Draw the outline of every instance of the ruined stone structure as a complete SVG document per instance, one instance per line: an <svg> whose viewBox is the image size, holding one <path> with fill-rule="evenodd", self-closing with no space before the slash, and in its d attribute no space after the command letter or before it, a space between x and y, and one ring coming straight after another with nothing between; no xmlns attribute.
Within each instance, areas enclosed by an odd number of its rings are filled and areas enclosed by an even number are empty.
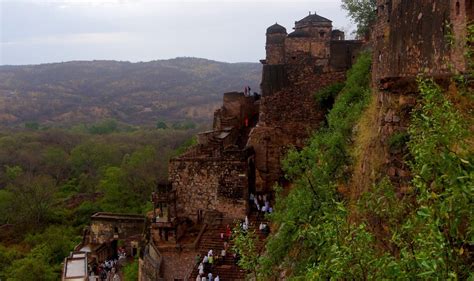
<svg viewBox="0 0 474 281"><path fill-rule="evenodd" d="M143 232L145 221L144 217L142 215L120 214L99 212L91 216L90 235L90 243L97 244L109 243L118 240L124 240L129 239L134 236L141 235Z"/></svg>
<svg viewBox="0 0 474 281"><path fill-rule="evenodd" d="M218 237L227 223L232 224L235 219L243 219L246 215L250 216L252 227L257 227L262 219L249 213L249 194L269 193L274 183L279 181L282 176L280 161L289 146L303 147L306 139L324 118L327 109L316 104L313 96L317 90L345 79L345 74L363 43L359 41L345 41L343 32L332 29L331 21L315 14L310 15L295 23L295 31L287 35L285 27L275 24L267 29L266 59L262 61L263 69L261 89L263 98L258 95L233 92L224 94L222 107L215 111L212 130L197 135L198 144L169 162L169 184L153 193L154 210L148 243L140 260L140 280L155 280L161 277L182 279L192 275L193 257L196 253L206 253L212 246L215 250L222 246L222 242ZM217 271L227 278L244 279L245 273L232 263L230 252L228 258ZM189 266L190 271L180 270L184 264ZM194 268L193 275L198 271Z"/></svg>
<svg viewBox="0 0 474 281"><path fill-rule="evenodd" d="M186 217L178 215L177 208L177 203L176 190L172 190L171 184L168 183L164 184L159 184L156 192L152 192L153 216L151 219L152 225L152 229L157 229L161 240L166 241L170 241L175 243L184 235L187 230L189 223Z"/></svg>
<svg viewBox="0 0 474 281"><path fill-rule="evenodd" d="M233 92L224 94L223 106L215 112L213 130L198 134L198 144L184 154L170 161L169 170L169 179L172 185L172 190L176 193L178 214L187 217L196 223L201 222L207 214L217 212L224 217L233 218L239 218L244 217L247 211L248 193L253 185L252 167L253 157L253 151L245 147L250 129L257 122L259 107L258 96L246 96L242 93Z"/></svg>
<svg viewBox="0 0 474 281"><path fill-rule="evenodd" d="M263 65L262 82L262 98L258 125L252 131L247 145L255 150L256 180L256 190L260 192L271 191L274 184L282 181L281 161L288 148L294 146L301 149L309 136L323 121L326 110L315 103L314 94L320 89L336 82L344 81L346 72L352 64L363 43L359 41L346 41L343 32L338 30L332 30L332 21L315 14L311 14L295 23L294 31L288 35L285 28L277 24L270 26L266 33L266 59L261 61Z"/></svg>
<svg viewBox="0 0 474 281"><path fill-rule="evenodd" d="M370 155L366 155L365 160L362 164L362 173L368 175L376 171L389 176L392 182L401 192L405 192L409 185L410 177L409 169L404 162L403 155L406 151L390 148L389 141L393 135L406 132L410 119L410 113L417 100L417 91L416 77L420 74L425 74L436 79L443 86L448 87L450 83L450 77L455 73L461 74L466 71L465 46L464 40L467 30L467 23L473 20L474 13L472 0L444 0L422 1L400 0L377 0L377 20L372 33L373 57L373 88L376 89L378 117L376 122L378 123L377 131L371 147L366 149L382 159L376 162ZM365 182L358 185L363 186L369 184Z"/></svg>
<svg viewBox="0 0 474 281"><path fill-rule="evenodd" d="M216 223L222 223L225 218L229 224L235 219L241 219L247 214L249 190L254 187L254 154L252 149L246 147L250 130L258 122L259 102L259 95L231 92L224 94L222 107L215 112L212 130L197 135L198 143L182 155L170 160L169 167L169 184L160 185L152 196L154 208L146 246L141 249L143 253L139 261L139 281L186 279L191 273L195 264L194 258L200 251L203 236L210 235ZM232 272L240 269L235 266L224 270Z"/></svg>
<svg viewBox="0 0 474 281"><path fill-rule="evenodd" d="M321 88L342 81L364 43L360 41L346 41L344 33L338 30L332 30L332 21L315 14L311 14L295 23L294 31L289 34L283 26L275 24L268 28L266 34L266 59L262 60L263 67L261 87L262 97L249 97L241 93L225 93L223 107L215 112L212 130L198 135L198 144L182 155L170 161L169 172L170 186L155 195L155 212L159 209L160 214L151 228L152 237L156 226L160 231L166 231L175 248L164 247L168 239L150 239L140 260L140 280L157 280L162 276L177 278L195 277L197 272L196 266L191 274L184 273L183 266L193 266L192 257L194 253L206 253L208 249L220 247L221 241L215 241L224 228L223 221L209 219L217 217L224 220L240 219L248 214L248 194L270 192L275 183L284 183L281 162L289 147L302 148L310 135L324 120L327 109L315 102L314 95ZM393 149L388 146L390 136L407 130L410 112L416 102L417 93L415 78L421 72L445 81L454 72L462 73L467 68L462 44L447 45L445 38L452 37L459 43L466 34L466 24L473 19L473 0L443 0L423 1L401 0L377 0L377 22L372 32L373 66L373 88L377 90L377 104L373 139L367 143L362 160L355 169L363 182L352 182L351 189L372 184L374 171L390 177L393 184L403 192L410 179L409 171L403 159L404 149ZM191 235L192 239L181 239L180 223L188 220L200 227L199 234ZM229 279L243 279L245 274L234 267L219 268Z"/></svg>
<svg viewBox="0 0 474 281"><path fill-rule="evenodd" d="M89 256L89 261L101 262L117 254L117 250L120 245L124 248L128 256L134 256L138 253L139 245L142 239L142 235L145 230L145 219L142 215L122 214L99 212L91 216L91 222L89 227L85 229L82 242L76 246L76 251L87 252Z"/></svg>

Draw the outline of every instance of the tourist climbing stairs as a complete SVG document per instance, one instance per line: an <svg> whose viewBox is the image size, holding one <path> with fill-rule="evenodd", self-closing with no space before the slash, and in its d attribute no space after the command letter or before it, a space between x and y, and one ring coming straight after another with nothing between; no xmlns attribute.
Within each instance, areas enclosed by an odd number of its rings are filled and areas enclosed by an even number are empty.
<svg viewBox="0 0 474 281"><path fill-rule="evenodd" d="M212 249L214 256L220 256L221 251L224 247L224 241L221 237L221 233L225 233L227 223L233 228L236 224L235 222L228 221L224 221L215 225L209 225L207 229L202 236L198 248L201 259ZM229 241L228 250L224 259L215 264L210 272L212 272L213 277L219 276L221 281L234 280L245 280L247 272L236 265L233 257L233 253L232 249L233 245L232 241ZM266 222L263 216L257 217L257 215L253 214L249 216L250 231L255 231L259 239L256 246L258 251L261 252L264 245L265 236L260 232L258 228L261 222ZM198 262L194 267L190 276L189 280L196 280L198 273ZM207 278L209 271L205 271L205 275Z"/></svg>

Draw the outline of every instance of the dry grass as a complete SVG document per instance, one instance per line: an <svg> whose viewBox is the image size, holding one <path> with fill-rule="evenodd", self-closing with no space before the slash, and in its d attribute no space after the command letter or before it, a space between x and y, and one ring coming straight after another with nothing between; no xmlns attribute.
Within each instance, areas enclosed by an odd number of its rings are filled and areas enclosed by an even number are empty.
<svg viewBox="0 0 474 281"><path fill-rule="evenodd" d="M354 160L352 177L348 187L345 191L347 197L350 201L350 220L357 219L358 215L355 205L359 196L365 192L368 192L379 176L379 171L385 158L385 150L380 140L379 127L379 122L378 118L380 110L376 92L374 93L370 102L356 126L357 130L354 139L354 144L350 153Z"/></svg>
<svg viewBox="0 0 474 281"><path fill-rule="evenodd" d="M470 133L466 140L467 145L471 148L471 152L474 145L474 89L472 84L466 89L463 90L464 93L461 93L460 89L455 85L457 83L451 82L447 92L448 99L452 102L454 106L460 113L462 117L466 123L469 129Z"/></svg>

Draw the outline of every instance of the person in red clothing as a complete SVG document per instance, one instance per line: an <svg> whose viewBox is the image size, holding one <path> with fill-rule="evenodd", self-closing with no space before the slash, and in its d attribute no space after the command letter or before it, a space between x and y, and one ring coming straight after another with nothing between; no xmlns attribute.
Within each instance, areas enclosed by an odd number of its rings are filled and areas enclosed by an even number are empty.
<svg viewBox="0 0 474 281"><path fill-rule="evenodd" d="M226 239L229 240L231 236L231 230L229 225L226 225Z"/></svg>

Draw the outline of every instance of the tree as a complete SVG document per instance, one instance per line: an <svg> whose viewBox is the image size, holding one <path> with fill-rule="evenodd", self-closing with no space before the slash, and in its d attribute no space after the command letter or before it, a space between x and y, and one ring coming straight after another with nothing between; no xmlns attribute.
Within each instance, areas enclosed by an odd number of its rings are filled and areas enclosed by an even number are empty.
<svg viewBox="0 0 474 281"><path fill-rule="evenodd" d="M13 263L6 270L7 281L42 281L57 280L57 274L54 269L49 263L50 258L48 255L49 251L44 244L34 248L25 258L13 261Z"/></svg>
<svg viewBox="0 0 474 281"><path fill-rule="evenodd" d="M371 25L375 22L376 18L376 11L377 7L376 0L343 0L342 7L343 9L347 10L349 15L352 19L357 25L357 35L361 37L365 36L369 33Z"/></svg>
<svg viewBox="0 0 474 281"><path fill-rule="evenodd" d="M8 185L6 190L15 195L15 200L11 201L11 206L10 207L12 211L11 215L13 223L17 223L17 225L24 228L35 227L41 227L46 223L51 213L51 208L54 202L54 196L57 189L53 179L50 177L43 175L34 177L30 175L24 175L17 183Z"/></svg>
<svg viewBox="0 0 474 281"><path fill-rule="evenodd" d="M26 129L33 130L39 130L40 126L38 122L26 122L24 125Z"/></svg>
<svg viewBox="0 0 474 281"><path fill-rule="evenodd" d="M159 129L168 129L168 128L167 124L163 121L158 121L156 125L156 128Z"/></svg>
<svg viewBox="0 0 474 281"><path fill-rule="evenodd" d="M28 234L24 241L28 243L32 248L43 247L45 252L47 254L48 258L53 264L57 264L61 263L64 259L79 241L81 237L77 235L75 229L69 226L59 225L50 225L44 232L35 234Z"/></svg>
<svg viewBox="0 0 474 281"><path fill-rule="evenodd" d="M138 259L136 259L131 263L127 264L123 269L124 279L127 280L138 280Z"/></svg>
<svg viewBox="0 0 474 281"><path fill-rule="evenodd" d="M157 183L157 177L156 175L158 159L155 148L151 146L145 146L145 147L138 149L134 152L128 158L124 158L122 165L122 170L125 172L127 185L140 200L147 201L149 195L153 190Z"/></svg>
<svg viewBox="0 0 474 281"><path fill-rule="evenodd" d="M240 266L244 269L250 271L254 274L256 280L256 270L258 265L259 259L259 254L256 247L256 242L258 238L254 231L244 231L241 227L237 225L234 229L234 235L233 242L234 244L233 249L240 257L238 264Z"/></svg>
<svg viewBox="0 0 474 281"><path fill-rule="evenodd" d="M69 170L69 156L63 149L54 147L48 147L43 153L43 165L48 174L52 176L56 180L56 184L59 184L65 177L67 170Z"/></svg>
<svg viewBox="0 0 474 281"><path fill-rule="evenodd" d="M106 119L94 125L93 125L89 128L89 132L92 134L109 134L118 131L118 125L116 121L112 119Z"/></svg>

